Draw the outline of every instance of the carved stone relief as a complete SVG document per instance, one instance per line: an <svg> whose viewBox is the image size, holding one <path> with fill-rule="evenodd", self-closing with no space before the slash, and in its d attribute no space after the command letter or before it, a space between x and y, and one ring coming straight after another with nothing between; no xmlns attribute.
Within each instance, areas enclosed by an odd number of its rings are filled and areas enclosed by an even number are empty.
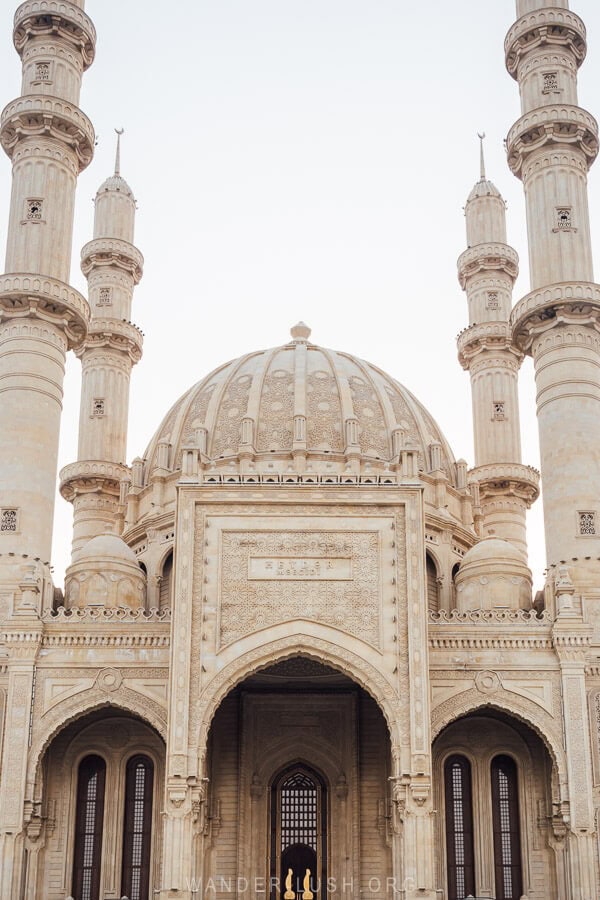
<svg viewBox="0 0 600 900"><path fill-rule="evenodd" d="M338 532L318 531L286 531L223 531L221 549L220 644L225 645L259 629L295 618L309 618L337 627L378 647L380 642L379 555L379 537L377 532Z"/></svg>

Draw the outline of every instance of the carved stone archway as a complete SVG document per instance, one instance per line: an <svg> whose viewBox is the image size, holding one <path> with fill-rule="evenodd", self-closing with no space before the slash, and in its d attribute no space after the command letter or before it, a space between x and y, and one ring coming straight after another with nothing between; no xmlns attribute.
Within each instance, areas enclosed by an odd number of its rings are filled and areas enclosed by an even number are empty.
<svg viewBox="0 0 600 900"><path fill-rule="evenodd" d="M446 727L459 719L475 713L479 710L488 709L494 710L512 717L532 730L540 739L548 752L555 770L562 800L568 799L568 774L566 760L557 725L549 714L542 711L534 702L519 696L518 700L506 690L499 688L492 698L483 697L477 687L451 698L432 710L432 743Z"/></svg>
<svg viewBox="0 0 600 900"><path fill-rule="evenodd" d="M321 638L305 634L295 635L269 642L240 655L223 668L206 686L199 698L195 717L198 724L196 740L199 758L204 760L210 726L216 711L229 692L249 676L273 664L295 656L308 657L330 666L346 675L366 691L377 703L387 724L393 751L400 745L399 725L401 700L395 688L382 672L357 654Z"/></svg>
<svg viewBox="0 0 600 900"><path fill-rule="evenodd" d="M150 701L137 692L121 686L108 696L105 690L95 686L74 697L70 697L59 703L55 707L39 720L38 728L34 733L28 759L27 794L32 796L39 773L41 761L46 750L58 733L75 721L103 708L123 711L151 726L166 743L167 735L167 724L166 717L160 715L158 705Z"/></svg>

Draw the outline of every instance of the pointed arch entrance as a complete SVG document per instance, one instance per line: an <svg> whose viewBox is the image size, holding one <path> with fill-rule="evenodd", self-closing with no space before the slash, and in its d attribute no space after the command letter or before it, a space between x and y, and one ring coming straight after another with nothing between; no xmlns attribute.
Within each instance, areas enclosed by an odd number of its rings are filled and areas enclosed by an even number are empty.
<svg viewBox="0 0 600 900"><path fill-rule="evenodd" d="M383 900L393 868L389 810L390 801L391 745L388 727L380 708L367 691L342 672L305 655L284 659L250 675L231 690L214 714L208 736L206 822L197 845L197 875L203 884L215 884L221 894L234 896L234 886L255 885L273 900L325 900L346 885L346 893L366 890L373 900Z"/></svg>

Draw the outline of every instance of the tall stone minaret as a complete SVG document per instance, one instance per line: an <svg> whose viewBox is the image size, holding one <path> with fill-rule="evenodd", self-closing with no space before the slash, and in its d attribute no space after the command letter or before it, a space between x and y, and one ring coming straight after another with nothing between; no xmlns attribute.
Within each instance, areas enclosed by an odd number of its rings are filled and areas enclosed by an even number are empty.
<svg viewBox="0 0 600 900"><path fill-rule="evenodd" d="M523 181L526 204L531 280L531 292L516 305L511 317L514 341L519 350L534 357L547 557L550 568L565 562L573 565L573 579L581 587L592 584L600 569L600 312L600 286L594 284L587 193L587 173L598 152L598 127L592 116L577 105L577 72L586 54L586 30L580 18L569 10L568 0L516 0L518 20L508 33L505 43L507 70L519 82L522 115L508 133L507 152L511 171Z"/></svg>
<svg viewBox="0 0 600 900"><path fill-rule="evenodd" d="M69 285L76 177L92 160L95 139L93 126L78 107L82 75L93 61L96 37L94 26L85 13L83 0L53 5L51 14L41 15L36 4L22 3L15 15L14 44L22 60L22 96L5 107L0 120L0 142L12 161L13 174L5 274L0 281L0 552L31 556L44 562L50 560L58 448L66 351L81 346L87 330L89 310L86 300Z"/></svg>
<svg viewBox="0 0 600 900"><path fill-rule="evenodd" d="M95 200L94 239L82 248L82 270L88 281L91 318L87 339L77 352L82 364L82 384L79 429L78 461L61 470L61 493L74 507L73 559L88 540L101 533L113 530L118 514L120 483L129 473L125 466L131 369L142 356L142 332L130 321L134 287L142 277L143 257L133 244L136 203L131 189L120 173L120 132L118 132L115 171L99 188Z"/></svg>
<svg viewBox="0 0 600 900"><path fill-rule="evenodd" d="M526 529L526 511L538 495L538 472L521 464L521 450L518 393L518 373L524 355L513 347L509 322L513 288L518 272L518 255L507 243L505 203L496 187L486 178L483 153L483 136L480 136L481 144L480 178L468 197L465 210L468 249L458 259L459 282L467 295L470 325L458 337L459 361L469 371L471 380L475 453L475 467L469 474L471 483L477 486L483 521L483 533L510 541L527 556Z"/></svg>

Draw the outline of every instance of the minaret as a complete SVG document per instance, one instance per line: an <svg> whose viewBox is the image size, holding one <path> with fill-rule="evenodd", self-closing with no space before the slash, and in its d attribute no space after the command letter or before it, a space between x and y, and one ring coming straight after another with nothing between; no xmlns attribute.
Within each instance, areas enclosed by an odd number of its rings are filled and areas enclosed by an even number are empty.
<svg viewBox="0 0 600 900"><path fill-rule="evenodd" d="M13 174L5 274L0 281L0 551L50 560L59 434L66 351L81 346L87 330L89 307L84 298L69 286L76 177L91 162L95 140L93 126L78 107L82 75L93 61L96 37L94 26L84 11L84 0L53 4L51 14L41 15L37 4L25 2L16 11L13 42L22 60L22 94L5 108L0 119L0 142L12 161Z"/></svg>
<svg viewBox="0 0 600 900"><path fill-rule="evenodd" d="M515 346L533 357L536 381L547 557L549 567L576 562L572 570L574 583L582 588L598 580L600 548L600 286L594 284L587 193L587 173L598 152L598 127L592 116L577 105L577 72L586 54L586 30L580 18L569 10L568 0L517 0L518 19L507 35L505 45L507 70L519 82L522 115L508 133L507 151L510 170L523 181L526 204L531 280L531 292L516 305L511 317Z"/></svg>
<svg viewBox="0 0 600 900"><path fill-rule="evenodd" d="M61 495L74 504L73 559L89 539L114 528L118 515L120 483L129 474L125 464L126 455L130 378L132 367L142 358L142 332L130 321L134 287L142 277L143 257L133 243L136 205L131 189L120 173L120 140L122 131L118 132L114 174L101 185L95 199L94 239L83 247L81 255L82 270L88 281L91 318L87 338L77 352L82 364L82 384L79 429L78 461L61 470Z"/></svg>
<svg viewBox="0 0 600 900"><path fill-rule="evenodd" d="M470 483L477 485L483 520L483 533L509 541L527 556L526 531L526 511L538 495L538 472L521 464L521 450L518 397L518 373L524 355L513 347L509 322L513 286L518 274L518 254L507 244L505 203L496 187L486 178L483 151L483 136L480 136L480 178L468 197L465 210L468 249L458 259L459 282L467 295L470 325L458 337L459 360L471 377L475 455L475 468L469 473Z"/></svg>

